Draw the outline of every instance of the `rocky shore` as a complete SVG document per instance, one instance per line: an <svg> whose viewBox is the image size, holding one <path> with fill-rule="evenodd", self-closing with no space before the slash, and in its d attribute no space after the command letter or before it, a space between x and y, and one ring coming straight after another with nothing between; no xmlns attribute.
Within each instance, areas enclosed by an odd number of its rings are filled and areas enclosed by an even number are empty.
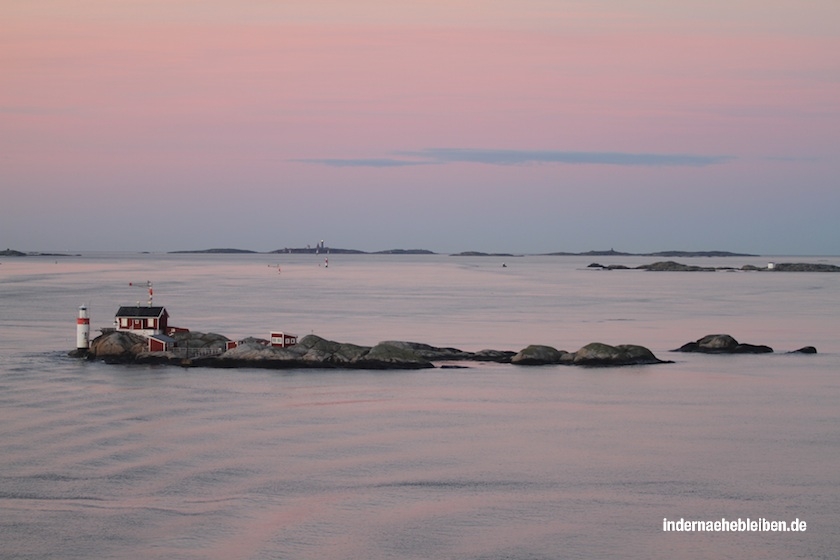
<svg viewBox="0 0 840 560"><path fill-rule="evenodd" d="M418 369L440 367L457 367L457 363L480 362L510 363L516 365L557 365L607 367L669 363L656 357L649 349L636 345L611 346L603 343L591 343L574 352L570 352L543 345L531 345L518 352L489 349L473 352L447 347L436 347L423 343L399 341L383 341L372 347L332 341L313 335L304 336L296 345L284 348L271 346L265 339L251 338L238 341L234 348L226 349L229 341L226 337L214 333L186 332L174 334L176 342L172 349L164 352L149 352L147 340L141 336L125 331L109 331L95 338L87 351L73 351L70 355L113 363L167 364L189 367L194 366L224 368L254 367L276 369L305 368L384 369Z"/></svg>
<svg viewBox="0 0 840 560"><path fill-rule="evenodd" d="M422 343L401 341L383 341L372 347L328 340L313 334L305 336L294 346L274 347L265 339L250 337L234 343L223 335L193 331L176 332L172 336L173 343L169 350L150 352L148 338L131 332L108 329L92 341L89 349L70 351L70 356L109 363L164 364L190 367L291 369L296 368L392 369L457 368L468 362L493 362L523 366L558 365L596 367L612 367L670 363L674 361L658 359L647 347L629 344L613 346L598 342L589 343L573 353L545 345L530 345L518 352L487 349L476 352L470 352L450 347L437 347ZM771 346L739 342L729 334L710 334L670 351L682 353L727 354L766 354L775 352ZM787 353L816 354L817 350L811 345Z"/></svg>

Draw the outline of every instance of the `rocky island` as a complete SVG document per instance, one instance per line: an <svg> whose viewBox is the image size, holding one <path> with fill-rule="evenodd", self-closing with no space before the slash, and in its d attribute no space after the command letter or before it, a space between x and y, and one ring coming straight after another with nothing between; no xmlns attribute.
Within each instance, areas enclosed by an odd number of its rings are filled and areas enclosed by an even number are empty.
<svg viewBox="0 0 840 560"><path fill-rule="evenodd" d="M612 345L596 342L588 344L572 353L544 345L531 345L517 352L489 349L471 352L449 347L437 347L422 343L399 341L383 341L372 347L332 341L312 334L303 337L298 344L285 348L271 346L268 340L251 337L238 342L234 348L226 349L230 339L222 335L191 331L175 333L176 346L166 351L149 351L146 338L130 332L109 330L92 341L89 349L69 352L71 356L119 364L164 364L188 367L290 369L295 368L392 370L458 367L458 363L481 362L505 363L522 366L553 365L607 367L673 363L669 360L661 360L645 347L637 345ZM671 352L718 354L765 354L775 352L770 346L741 343L729 334L710 334L677 348ZM816 354L817 350L811 345L788 353Z"/></svg>
<svg viewBox="0 0 840 560"><path fill-rule="evenodd" d="M774 349L766 345L758 345L738 342L735 338L727 334L709 334L695 341L689 342L678 348L671 351L676 352L688 352L712 354L756 354L773 353ZM807 346L788 353L816 354L817 350L812 346Z"/></svg>
<svg viewBox="0 0 840 560"><path fill-rule="evenodd" d="M11 257L23 257L27 256L48 257L78 257L82 255L78 254L52 253L30 252L26 253L8 248L6 250L0 251L0 256Z"/></svg>
<svg viewBox="0 0 840 560"><path fill-rule="evenodd" d="M611 346L603 343L591 343L572 353L548 346L532 345L518 352L495 350L468 352L448 347L436 347L422 343L398 341L383 341L372 347L332 341L311 334L304 337L295 345L283 348L271 346L267 340L252 337L237 342L235 346L228 349L229 339L220 334L189 331L172 334L176 344L167 351L149 351L146 337L126 331L108 330L92 341L88 350L70 352L74 356L114 363L168 364L189 367L241 368L246 367L278 369L301 368L390 369L412 369L435 368L435 362L491 362L521 365L559 365L603 367L669 363L656 357L649 349L636 345Z"/></svg>

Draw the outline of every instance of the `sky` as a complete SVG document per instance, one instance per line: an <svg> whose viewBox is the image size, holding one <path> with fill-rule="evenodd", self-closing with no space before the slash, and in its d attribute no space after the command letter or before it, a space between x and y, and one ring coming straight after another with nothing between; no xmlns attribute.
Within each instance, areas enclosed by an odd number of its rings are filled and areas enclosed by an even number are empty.
<svg viewBox="0 0 840 560"><path fill-rule="evenodd" d="M840 255L840 2L833 0L315 0L4 0L0 5L0 246L25 251L169 251L228 247L264 251L317 244L368 251L395 249L537 253L614 249L629 252L724 250L769 255Z"/></svg>

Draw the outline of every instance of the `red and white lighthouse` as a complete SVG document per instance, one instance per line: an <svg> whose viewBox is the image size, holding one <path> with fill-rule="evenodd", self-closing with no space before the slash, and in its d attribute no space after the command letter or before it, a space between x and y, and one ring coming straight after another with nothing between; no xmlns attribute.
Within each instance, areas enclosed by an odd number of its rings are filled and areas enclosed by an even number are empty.
<svg viewBox="0 0 840 560"><path fill-rule="evenodd" d="M77 329L77 349L82 349L86 350L89 348L90 326L89 316L87 306L83 305L78 308Z"/></svg>

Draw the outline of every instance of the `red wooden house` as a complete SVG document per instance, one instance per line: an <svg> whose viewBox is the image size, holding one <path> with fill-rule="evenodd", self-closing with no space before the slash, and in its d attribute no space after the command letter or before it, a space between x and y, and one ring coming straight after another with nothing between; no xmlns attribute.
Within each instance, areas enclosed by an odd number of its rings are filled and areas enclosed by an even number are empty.
<svg viewBox="0 0 840 560"><path fill-rule="evenodd" d="M147 337L162 334L166 334L168 330L168 320L169 316L165 308L160 306L121 306L115 317L116 330L133 332Z"/></svg>
<svg viewBox="0 0 840 560"><path fill-rule="evenodd" d="M274 347L284 347L293 346L297 344L297 336L287 333L276 331L270 332L270 345Z"/></svg>

